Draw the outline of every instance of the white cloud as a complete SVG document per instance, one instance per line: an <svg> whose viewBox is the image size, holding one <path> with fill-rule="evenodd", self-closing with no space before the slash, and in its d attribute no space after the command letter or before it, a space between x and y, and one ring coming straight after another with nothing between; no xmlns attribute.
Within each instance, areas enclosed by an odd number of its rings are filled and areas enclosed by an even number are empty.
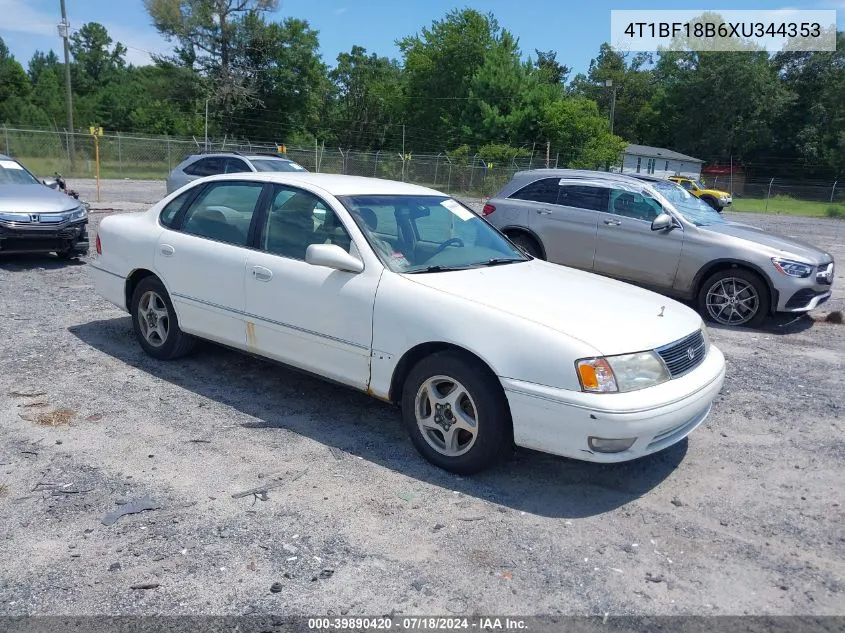
<svg viewBox="0 0 845 633"><path fill-rule="evenodd" d="M57 2L55 12L39 10L27 5L27 0L0 0L0 15L14 15L14 19L5 21L0 32L19 33L46 38L53 38L53 50L58 50L61 44L57 28L61 18ZM126 61L139 66L151 63L151 53L162 53L171 49L171 45L150 28L144 29L135 29L108 22L101 22L115 42L119 42L127 47ZM88 21L98 21L95 16L71 15L69 20L72 32Z"/></svg>
<svg viewBox="0 0 845 633"><path fill-rule="evenodd" d="M333 15L340 16L347 12L348 8L346 7L341 7L336 9L333 11Z"/></svg>

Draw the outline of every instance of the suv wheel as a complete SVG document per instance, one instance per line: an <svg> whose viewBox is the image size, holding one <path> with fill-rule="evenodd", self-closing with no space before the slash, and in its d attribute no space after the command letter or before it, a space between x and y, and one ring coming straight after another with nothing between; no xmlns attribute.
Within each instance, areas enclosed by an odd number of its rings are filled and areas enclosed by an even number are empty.
<svg viewBox="0 0 845 633"><path fill-rule="evenodd" d="M760 326L766 318L770 297L768 287L758 275L750 271L741 269L728 269L714 274L705 281L700 290L698 300L700 312L707 320L726 326L745 326L755 328Z"/></svg>
<svg viewBox="0 0 845 633"><path fill-rule="evenodd" d="M533 257L539 259L543 259L542 251L540 246L536 239L523 233L518 233L508 236L512 243Z"/></svg>

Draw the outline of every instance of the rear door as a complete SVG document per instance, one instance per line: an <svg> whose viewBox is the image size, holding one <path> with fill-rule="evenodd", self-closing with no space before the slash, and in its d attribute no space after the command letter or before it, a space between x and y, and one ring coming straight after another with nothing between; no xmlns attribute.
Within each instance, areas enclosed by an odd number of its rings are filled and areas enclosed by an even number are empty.
<svg viewBox="0 0 845 633"><path fill-rule="evenodd" d="M244 278L247 258L247 246L254 216L263 187L261 183L242 181L222 181L207 184L190 203L176 214L171 227L164 228L159 237L154 258L156 272L165 284L179 316L180 326L184 331L225 344L243 348L247 340L243 315L245 300Z"/></svg>
<svg viewBox="0 0 845 633"><path fill-rule="evenodd" d="M665 290L673 286L683 245L684 234L682 228L658 231L651 231L651 223L663 210L656 200L635 192L619 189L611 189L606 211L599 213L594 272L651 288Z"/></svg>
<svg viewBox="0 0 845 633"><path fill-rule="evenodd" d="M512 198L517 197L530 207L528 228L541 240L548 261L587 270L592 269L595 250L597 210L602 204L602 197L606 195L606 190L558 178L547 178L535 182L514 194Z"/></svg>

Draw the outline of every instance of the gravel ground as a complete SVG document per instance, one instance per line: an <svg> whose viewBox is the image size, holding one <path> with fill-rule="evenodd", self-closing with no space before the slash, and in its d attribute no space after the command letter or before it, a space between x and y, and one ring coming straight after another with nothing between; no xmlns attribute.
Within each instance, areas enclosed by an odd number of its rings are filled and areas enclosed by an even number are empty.
<svg viewBox="0 0 845 633"><path fill-rule="evenodd" d="M728 358L728 379L707 423L687 440L662 453L622 465L595 465L522 450L502 466L470 479L450 475L423 462L407 440L396 409L354 392L209 344L190 358L165 364L146 357L133 339L129 317L94 295L84 263L70 266L50 257L10 257L0 260L0 423L5 439L0 445L0 614L433 614L682 614L845 615L845 531L843 527L843 436L845 327L808 318L774 320L761 331L713 329L713 338ZM163 182L103 182L99 204L90 182L72 182L92 204L92 232L105 213L142 209L163 194ZM819 244L845 263L845 222L753 215L741 219ZM832 299L814 317L845 308L845 267L840 266ZM153 509L112 520L106 516L144 498ZM267 494L236 494L267 485Z"/></svg>

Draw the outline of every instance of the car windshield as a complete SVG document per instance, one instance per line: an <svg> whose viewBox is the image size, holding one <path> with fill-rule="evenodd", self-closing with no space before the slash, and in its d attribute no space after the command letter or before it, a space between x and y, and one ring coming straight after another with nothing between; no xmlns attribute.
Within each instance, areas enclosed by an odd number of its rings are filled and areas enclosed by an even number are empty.
<svg viewBox="0 0 845 633"><path fill-rule="evenodd" d="M264 172L283 172L306 171L303 167L292 161L271 158L269 159L251 159L251 162L257 171Z"/></svg>
<svg viewBox="0 0 845 633"><path fill-rule="evenodd" d="M349 211L379 257L390 270L401 273L419 273L466 269L528 261L527 257L489 224L466 206L448 196L434 195L360 195L337 197Z"/></svg>
<svg viewBox="0 0 845 633"><path fill-rule="evenodd" d="M22 165L16 161L5 159L0 160L0 185L19 184L40 184L38 180L31 175L28 171L24 169Z"/></svg>
<svg viewBox="0 0 845 633"><path fill-rule="evenodd" d="M696 226L704 226L714 224L728 223L722 216L706 203L691 194L680 186L670 181L654 182L650 183L663 197L667 199L682 216Z"/></svg>

